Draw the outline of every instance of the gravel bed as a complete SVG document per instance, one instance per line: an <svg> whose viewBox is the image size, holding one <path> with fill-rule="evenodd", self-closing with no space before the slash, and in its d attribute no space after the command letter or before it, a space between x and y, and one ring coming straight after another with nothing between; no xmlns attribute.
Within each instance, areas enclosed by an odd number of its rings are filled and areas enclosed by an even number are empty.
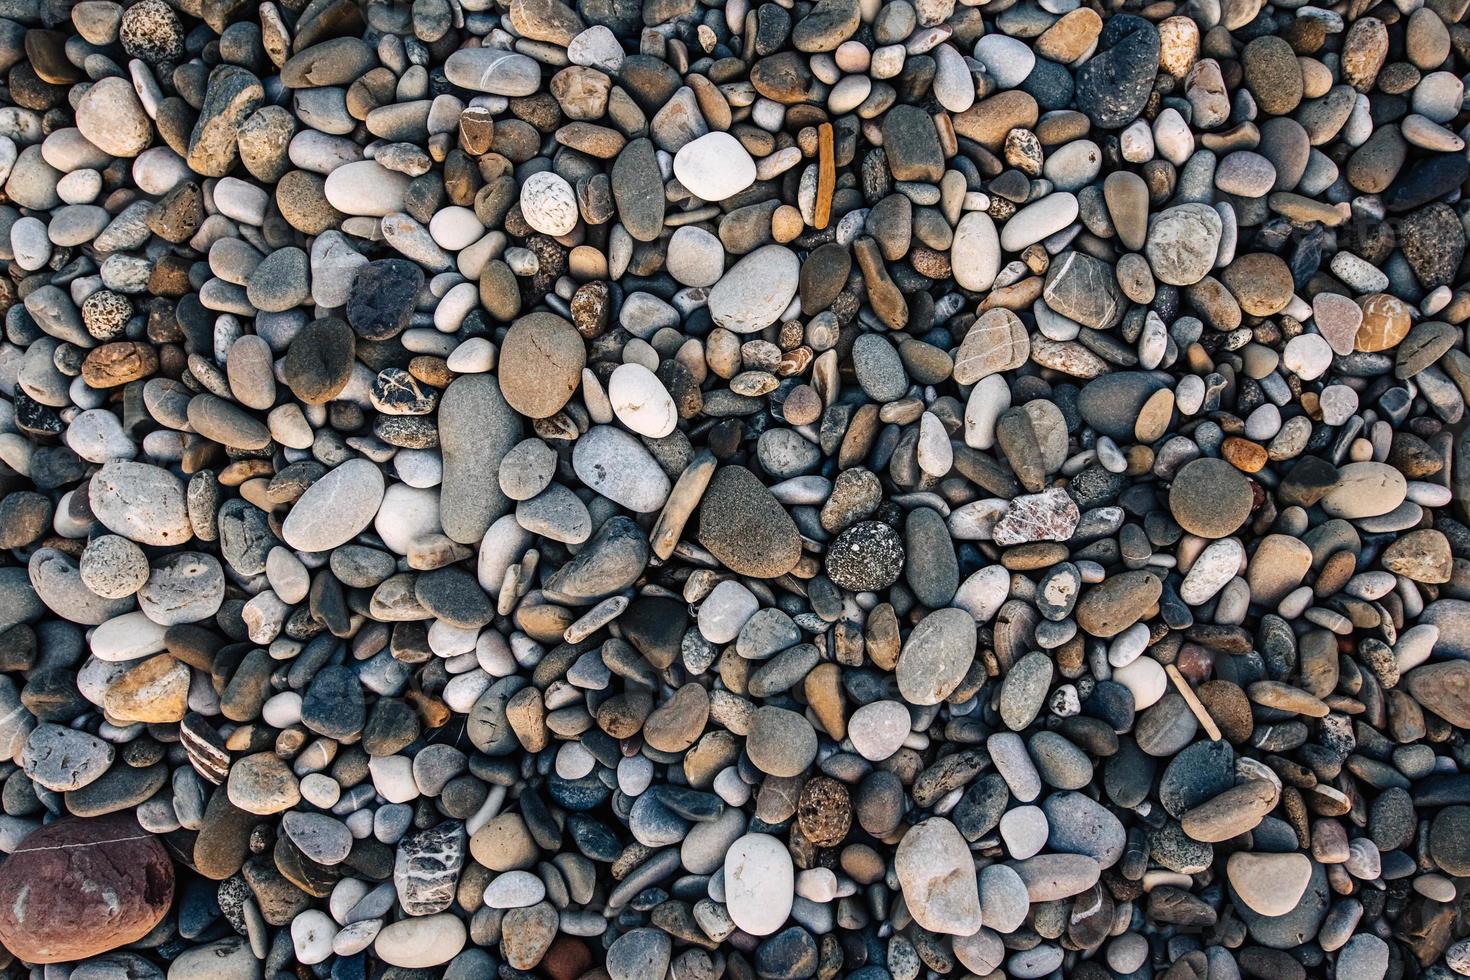
<svg viewBox="0 0 1470 980"><path fill-rule="evenodd" d="M0 980L963 980L1446 980L1470 973L1470 267L1467 263L1470 1L1044 0L0 0Z"/></svg>

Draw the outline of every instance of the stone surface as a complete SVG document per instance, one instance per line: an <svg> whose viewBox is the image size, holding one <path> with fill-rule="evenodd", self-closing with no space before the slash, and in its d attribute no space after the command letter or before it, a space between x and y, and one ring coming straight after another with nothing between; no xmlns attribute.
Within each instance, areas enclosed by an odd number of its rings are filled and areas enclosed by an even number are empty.
<svg viewBox="0 0 1470 980"><path fill-rule="evenodd" d="M0 893L5 896L0 921L0 940L14 955L32 964L47 964L85 959L143 939L167 914L173 901L174 869L161 842L141 828L131 816L121 814L91 819L65 818L35 830L18 843L0 869Z"/></svg>
<svg viewBox="0 0 1470 980"><path fill-rule="evenodd" d="M953 824L943 818L935 817L913 825L903 837L894 858L894 866L909 912L920 926L934 933L965 936L973 934L981 925L982 915L975 869L968 845Z"/></svg>
<svg viewBox="0 0 1470 980"><path fill-rule="evenodd" d="M726 853L723 869L727 907L730 917L736 926L753 936L769 935L777 931L791 914L794 877L792 861L784 846L778 839L767 834L749 833L733 842Z"/></svg>

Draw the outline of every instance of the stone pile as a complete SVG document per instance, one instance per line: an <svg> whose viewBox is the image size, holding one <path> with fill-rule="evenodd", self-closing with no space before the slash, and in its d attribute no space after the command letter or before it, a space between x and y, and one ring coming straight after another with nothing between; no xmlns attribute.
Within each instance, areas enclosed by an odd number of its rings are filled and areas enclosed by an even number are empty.
<svg viewBox="0 0 1470 980"><path fill-rule="evenodd" d="M1061 977L1090 980L1374 979L1470 975L1470 385L1466 101L1470 0L1092 3L1067 0L0 0L0 736L0 971L86 980L359 980Z"/></svg>

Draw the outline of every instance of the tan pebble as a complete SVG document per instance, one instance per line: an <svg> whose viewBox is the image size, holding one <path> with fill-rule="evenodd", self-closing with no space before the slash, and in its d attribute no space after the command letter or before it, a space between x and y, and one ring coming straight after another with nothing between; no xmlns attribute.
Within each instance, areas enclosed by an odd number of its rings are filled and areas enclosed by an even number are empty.
<svg viewBox="0 0 1470 980"><path fill-rule="evenodd" d="M1177 15L1166 19L1159 24L1160 46L1159 62L1161 69L1176 78L1183 78L1193 66L1199 52L1200 34L1198 25L1189 16Z"/></svg>
<svg viewBox="0 0 1470 980"><path fill-rule="evenodd" d="M1246 473L1255 473L1260 471L1269 459L1266 449L1258 444L1242 438L1232 436L1225 439L1221 448L1222 454L1230 463Z"/></svg>
<svg viewBox="0 0 1470 980"><path fill-rule="evenodd" d="M1293 283L1290 269L1282 259L1274 254L1262 252L1239 256L1221 276L1245 313L1255 316L1271 316L1283 310L1292 301Z"/></svg>
<svg viewBox="0 0 1470 980"><path fill-rule="evenodd" d="M772 233L775 240L780 243L790 242L800 235L805 226L800 210L790 205L782 205L775 210L772 216Z"/></svg>
<svg viewBox="0 0 1470 980"><path fill-rule="evenodd" d="M1298 56L1298 61L1301 67L1303 80L1303 96L1310 99L1319 98L1327 94L1333 83L1332 71L1318 59Z"/></svg>
<svg viewBox="0 0 1470 980"><path fill-rule="evenodd" d="M1172 389L1165 388L1154 393L1145 402L1140 411L1134 427L1135 439L1141 443L1151 443L1162 437L1166 431L1173 414L1175 398Z"/></svg>
<svg viewBox="0 0 1470 980"><path fill-rule="evenodd" d="M1092 50L1102 30L1102 20L1096 12L1085 6L1066 14L1043 33L1036 41L1036 52L1049 60L1063 64L1071 64Z"/></svg>
<svg viewBox="0 0 1470 980"><path fill-rule="evenodd" d="M104 698L104 708L109 719L119 724L144 723L174 723L182 720L188 709L187 700L190 683L189 667L168 655L161 655L144 661L128 670L107 688Z"/></svg>
<svg viewBox="0 0 1470 980"><path fill-rule="evenodd" d="M976 141L992 152L1000 152L1009 131L1018 128L1032 129L1036 124L1039 116L1039 107L1034 97L1022 91L1013 89L1001 92L979 102L954 118L954 130L961 136Z"/></svg>
<svg viewBox="0 0 1470 980"><path fill-rule="evenodd" d="M1344 81L1359 92L1366 92L1372 89L1389 49L1389 36L1387 28L1383 21L1373 17L1363 17L1352 24L1345 36L1341 58L1341 68Z"/></svg>
<svg viewBox="0 0 1470 980"><path fill-rule="evenodd" d="M1359 303L1364 315L1356 335L1355 350L1371 353L1390 349L1398 345L1408 333L1412 324L1409 306L1397 297L1384 293L1378 293L1362 298Z"/></svg>
<svg viewBox="0 0 1470 980"><path fill-rule="evenodd" d="M841 685L842 670L836 663L826 662L818 665L808 673L804 681L803 690L808 703L824 731L835 740L839 741L846 737L846 714Z"/></svg>

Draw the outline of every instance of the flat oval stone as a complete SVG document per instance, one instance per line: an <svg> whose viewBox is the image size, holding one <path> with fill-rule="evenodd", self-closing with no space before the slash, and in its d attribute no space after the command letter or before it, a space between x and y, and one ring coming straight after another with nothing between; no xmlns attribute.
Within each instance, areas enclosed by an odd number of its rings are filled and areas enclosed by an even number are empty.
<svg viewBox="0 0 1470 980"><path fill-rule="evenodd" d="M947 935L969 936L981 927L982 912L973 856L965 839L950 821L941 817L932 817L911 827L900 842L894 857L894 868L907 906L916 923L930 932Z"/></svg>
<svg viewBox="0 0 1470 980"><path fill-rule="evenodd" d="M502 462L522 438L522 421L506 400L496 378L485 373L458 377L445 389L438 408L438 430L442 464L441 492L437 509L439 522L445 535L462 545L478 544L485 538L493 522L510 508L510 500L500 488L499 472Z"/></svg>
<svg viewBox="0 0 1470 980"><path fill-rule="evenodd" d="M1191 839L1208 843L1222 842L1253 829L1275 805L1279 797L1279 790L1267 780L1253 780L1235 786L1188 810L1181 817L1181 827Z"/></svg>
<svg viewBox="0 0 1470 980"><path fill-rule="evenodd" d="M1077 219L1079 211L1078 198L1069 192L1058 191L1028 205L1013 216L1001 229L1000 242L1002 249L1009 252L1017 252L1065 228Z"/></svg>
<svg viewBox="0 0 1470 980"><path fill-rule="evenodd" d="M576 226L579 216L575 192L563 177L548 171L542 171L529 176L521 186L520 204L523 217L533 229L553 237L559 237L569 234Z"/></svg>
<svg viewBox="0 0 1470 980"><path fill-rule="evenodd" d="M534 419L546 418L554 415L566 405L580 383L582 370L586 363L586 350L583 340L571 323L554 313L534 312L521 317L509 329L501 346L498 376L503 397L518 413Z"/></svg>
<svg viewBox="0 0 1470 980"><path fill-rule="evenodd" d="M375 161L363 160L338 166L327 175L324 191L328 204L345 214L378 217L384 217L402 211L410 179L404 174L389 170Z"/></svg>
<svg viewBox="0 0 1470 980"><path fill-rule="evenodd" d="M794 252L781 245L772 244L763 246L745 256L727 271L709 291L709 311L715 323L738 334L747 334L762 330L776 321L790 305L799 284L800 262Z"/></svg>
<svg viewBox="0 0 1470 980"><path fill-rule="evenodd" d="M181 481L167 470L149 464L129 461L114 461L105 464L93 477L89 486L89 501L92 512L109 530L141 544L163 546L182 544L192 538L192 526L189 520Z"/></svg>
<svg viewBox="0 0 1470 980"><path fill-rule="evenodd" d="M173 902L174 866L159 839L144 831L130 813L121 813L90 819L64 818L38 828L15 845L0 871L0 940L13 955L35 965L83 960L143 939L165 918Z"/></svg>
<svg viewBox="0 0 1470 980"><path fill-rule="evenodd" d="M775 578L791 570L801 558L801 541L795 522L761 481L745 467L728 465L718 469L705 492L699 508L698 541L727 567L738 574L761 578Z"/></svg>
<svg viewBox="0 0 1470 980"><path fill-rule="evenodd" d="M489 47L463 48L450 54L444 65L445 76L452 84L475 91L496 95L514 97L533 95L540 87L541 77L539 65L526 55Z"/></svg>
<svg viewBox="0 0 1470 980"><path fill-rule="evenodd" d="M976 645L976 626L971 616L962 609L948 608L933 611L917 624L904 644L898 660L895 674L900 692L908 703L921 706L939 704L961 683L973 662Z"/></svg>
<svg viewBox="0 0 1470 980"><path fill-rule="evenodd" d="M642 364L626 363L615 368L607 384L607 395L614 412L622 423L640 435L658 439L668 436L674 429L678 420L678 413L673 399L656 375Z"/></svg>
<svg viewBox="0 0 1470 980"><path fill-rule="evenodd" d="M962 288L980 293L991 288L1001 268L1002 252L999 236L990 215L982 211L970 211L963 215L954 230L950 253L950 259L955 281Z"/></svg>
<svg viewBox="0 0 1470 980"><path fill-rule="evenodd" d="M1281 916L1292 910L1301 899L1312 877L1312 861L1306 855L1299 853L1254 853L1241 851L1232 854L1227 863L1227 874L1232 888L1237 898L1259 914L1267 916Z"/></svg>
<svg viewBox="0 0 1470 980"><path fill-rule="evenodd" d="M1106 639L1115 636L1134 624L1158 601L1162 591L1162 581L1153 573L1144 569L1116 574L1086 591L1075 606L1075 616L1080 627L1091 635Z"/></svg>
<svg viewBox="0 0 1470 980"><path fill-rule="evenodd" d="M782 840L767 834L750 833L736 840L726 853L723 871L726 907L731 919L741 930L753 936L772 935L783 925L791 913L794 894L795 874L791 857Z"/></svg>
<svg viewBox="0 0 1470 980"><path fill-rule="evenodd" d="M384 498L385 484L381 469L367 459L354 459L337 466L310 487L294 504L282 526L282 537L289 546L307 552L328 551L348 542L372 523Z"/></svg>
<svg viewBox="0 0 1470 980"><path fill-rule="evenodd" d="M638 513L648 513L658 510L667 499L671 488L669 480L647 449L633 436L612 426L594 426L573 445L572 466L582 483L613 502Z"/></svg>
<svg viewBox="0 0 1470 980"><path fill-rule="evenodd" d="M392 966L408 969L425 969L443 964L454 958L464 946L467 938L467 929L457 914L447 912L432 915L411 917L388 924L379 932L373 945L373 951L382 961Z"/></svg>
<svg viewBox="0 0 1470 980"><path fill-rule="evenodd" d="M1401 472L1388 464L1375 462L1354 462L1339 468L1337 481L1320 502L1322 508L1329 516L1353 520L1379 516L1391 512L1403 502L1407 494L1407 483Z"/></svg>

